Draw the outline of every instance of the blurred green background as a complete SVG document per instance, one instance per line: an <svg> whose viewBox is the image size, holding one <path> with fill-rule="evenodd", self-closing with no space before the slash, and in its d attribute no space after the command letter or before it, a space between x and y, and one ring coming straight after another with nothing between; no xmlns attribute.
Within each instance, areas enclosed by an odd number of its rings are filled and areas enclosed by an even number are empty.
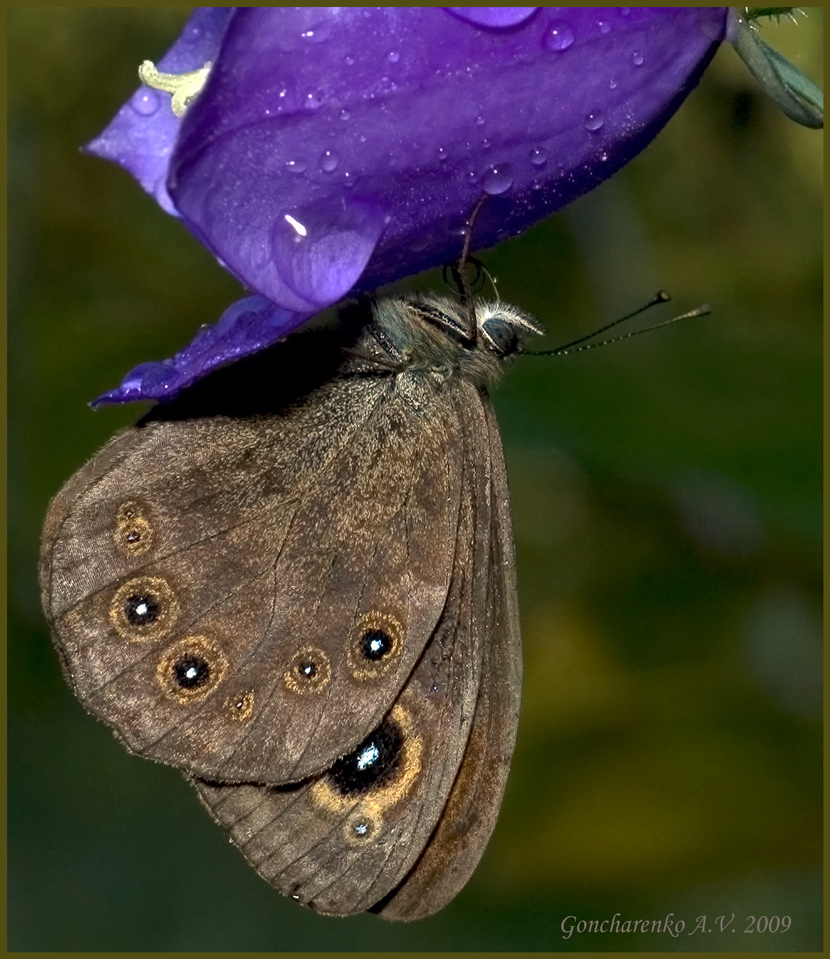
<svg viewBox="0 0 830 959"><path fill-rule="evenodd" d="M674 295L655 320L709 300L713 315L582 355L516 362L495 395L511 481L525 656L524 704L514 765L498 827L478 871L461 895L440 915L407 927L368 916L328 920L301 909L263 883L213 825L177 772L128 755L104 725L85 714L66 686L40 610L36 573L40 526L50 497L117 429L138 417L137 407L91 412L85 404L140 360L170 356L239 295L238 286L176 222L162 214L122 170L78 153L134 88L138 62L162 55L188 13L184 8L39 8L9 10L10 328L9 949L46 951L135 950L821 950L821 753L822 134L793 125L768 102L730 48L723 49L697 89L654 143L619 175L572 207L485 257L503 296L540 316L555 347L642 303L663 286ZM818 82L822 74L822 12L814 7L800 24L764 25L764 36ZM684 935L561 935L562 918L607 919L619 912L623 918L684 919ZM744 933L749 916L791 916L788 933ZM730 932L687 935L698 918L735 914Z"/></svg>

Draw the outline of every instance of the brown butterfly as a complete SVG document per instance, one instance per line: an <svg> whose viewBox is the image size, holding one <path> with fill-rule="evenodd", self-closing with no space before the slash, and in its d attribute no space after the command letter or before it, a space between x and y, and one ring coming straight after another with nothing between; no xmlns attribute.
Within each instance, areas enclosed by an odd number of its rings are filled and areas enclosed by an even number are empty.
<svg viewBox="0 0 830 959"><path fill-rule="evenodd" d="M380 298L351 308L336 329L296 335L269 351L214 374L117 436L68 482L52 503L45 525L41 561L43 602L68 680L85 708L111 725L131 752L182 768L210 812L261 875L279 890L322 913L340 915L370 910L392 919L416 919L439 910L461 889L479 861L496 821L513 752L520 699L521 657L507 483L498 429L485 388L528 335L542 331L534 319L504 304L416 296Z"/></svg>

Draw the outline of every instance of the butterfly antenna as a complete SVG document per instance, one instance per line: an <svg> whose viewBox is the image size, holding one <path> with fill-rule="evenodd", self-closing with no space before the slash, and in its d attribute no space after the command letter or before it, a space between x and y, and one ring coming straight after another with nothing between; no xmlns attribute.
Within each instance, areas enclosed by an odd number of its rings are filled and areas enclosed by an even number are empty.
<svg viewBox="0 0 830 959"><path fill-rule="evenodd" d="M610 329L635 317L653 307L669 301L672 297L665 291L659 291L650 301L631 312L585 335L552 350L540 351L523 351L525 355L537 356L560 355L572 352L578 352L628 339L638 335L671 325L682 320L694 318L710 314L712 310L709 304L703 304L689 311L665 321L637 330L622 335L591 343L587 342Z"/></svg>
<svg viewBox="0 0 830 959"><path fill-rule="evenodd" d="M461 302L467 313L469 331L468 336L471 340L475 340L477 327L473 309L473 289L478 283L483 273L493 282L489 273L477 259L470 254L474 230L477 220L487 198L487 194L482 194L476 203L468 219L464 233L464 240L460 256L456 264L445 266L443 271L445 283L450 284L450 278L460 296ZM473 265L476 271L473 281L468 278L467 269L469 265Z"/></svg>

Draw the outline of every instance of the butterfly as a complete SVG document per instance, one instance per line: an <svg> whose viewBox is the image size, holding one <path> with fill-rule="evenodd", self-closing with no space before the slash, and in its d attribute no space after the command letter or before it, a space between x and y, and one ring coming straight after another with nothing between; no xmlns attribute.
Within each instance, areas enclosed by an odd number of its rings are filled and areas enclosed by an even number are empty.
<svg viewBox="0 0 830 959"><path fill-rule="evenodd" d="M343 915L370 910L390 919L412 920L437 912L455 896L473 873L495 826L514 749L520 702L521 656L513 544L506 473L498 428L486 389L529 336L543 332L536 319L506 304L421 294L362 300L344 311L336 328L295 334L269 351L216 372L112 439L54 498L45 521L40 568L43 603L67 679L85 708L111 725L130 752L180 768L208 810L262 877L285 894L323 914Z"/></svg>

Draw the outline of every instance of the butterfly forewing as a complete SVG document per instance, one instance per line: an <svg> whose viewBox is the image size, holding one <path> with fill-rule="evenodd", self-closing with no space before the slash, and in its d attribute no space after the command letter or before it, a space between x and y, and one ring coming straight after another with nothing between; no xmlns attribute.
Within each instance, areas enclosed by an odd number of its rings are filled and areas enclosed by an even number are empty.
<svg viewBox="0 0 830 959"><path fill-rule="evenodd" d="M323 769L358 743L386 713L434 629L445 602L459 521L461 424L452 405L431 402L429 417L411 415L411 400L390 389L390 378L340 380L288 411L255 419L215 417L151 420L119 436L100 454L98 471L87 469L57 497L48 521L45 548L52 569L44 578L45 603L74 688L86 707L109 722L133 750L211 779L276 783L300 779Z"/></svg>

